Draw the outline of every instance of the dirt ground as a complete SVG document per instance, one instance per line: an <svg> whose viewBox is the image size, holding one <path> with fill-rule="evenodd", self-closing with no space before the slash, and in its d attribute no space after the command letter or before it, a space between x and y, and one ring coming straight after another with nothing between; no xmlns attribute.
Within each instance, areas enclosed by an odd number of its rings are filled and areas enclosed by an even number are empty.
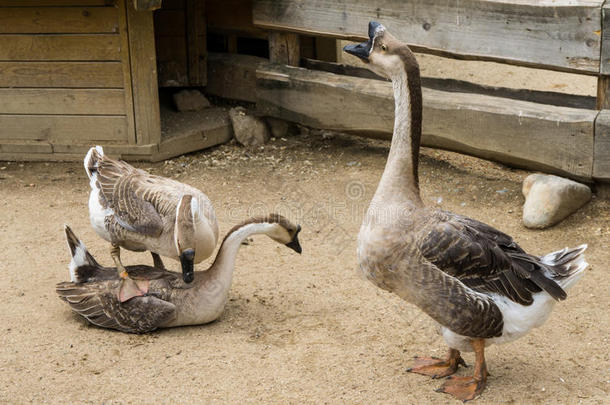
<svg viewBox="0 0 610 405"><path fill-rule="evenodd" d="M430 320L415 307L363 280L356 271L356 236L363 215L383 169L389 144L360 138L306 131L303 135L274 140L257 150L229 144L157 164L143 163L139 167L192 184L206 192L214 203L223 235L234 224L251 215L279 211L302 224L301 242L304 250L301 256L261 235L240 250L229 302L221 319L209 325L162 330L146 335L131 335L92 327L77 317L55 295L54 284L68 279L68 252L61 227L68 222L98 260L110 265L108 245L93 233L87 216L88 183L81 163L0 163L0 368L0 402L5 403L158 403L162 404L230 402L287 403L459 403L433 390L442 382L405 372L414 355L444 355L445 348ZM610 202L596 199L555 228L543 231L526 230L521 224L521 180L529 173L457 154L424 149L420 173L424 201L489 223L513 235L524 248L538 254L588 242L589 271L544 326L519 341L486 350L490 376L487 388L477 404L538 403L607 404L610 391L610 334L608 262L610 247ZM123 253L124 263L152 262L148 253ZM472 373L472 355L465 354L470 367L459 374Z"/></svg>

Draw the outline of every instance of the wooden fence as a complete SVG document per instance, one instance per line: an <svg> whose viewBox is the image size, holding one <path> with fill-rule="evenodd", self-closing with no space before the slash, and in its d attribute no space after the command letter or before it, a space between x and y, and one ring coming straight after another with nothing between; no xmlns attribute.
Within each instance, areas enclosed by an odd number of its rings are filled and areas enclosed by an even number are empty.
<svg viewBox="0 0 610 405"><path fill-rule="evenodd" d="M463 59L489 61L598 76L598 94L596 99L553 93L492 88L448 80L424 80L424 145L449 149L531 169L538 169L590 182L610 182L610 110L610 97L606 97L610 84L610 8L603 0L463 0L457 1L433 0L252 0L252 22L257 29L270 30L270 59L273 64L240 60L241 56L210 55L210 84L214 73L219 80L226 76L226 65L243 71L235 80L257 90L242 96L256 102L263 114L303 123L315 127L370 134L387 138L391 136L393 108L391 86L386 82L372 78L360 69L328 62L302 59L298 53L300 36L305 35L342 39L361 40L366 38L366 29L369 19L381 22L396 36L406 41L416 51ZM310 69L287 66L300 64ZM223 95L223 89L216 89L216 93Z"/></svg>

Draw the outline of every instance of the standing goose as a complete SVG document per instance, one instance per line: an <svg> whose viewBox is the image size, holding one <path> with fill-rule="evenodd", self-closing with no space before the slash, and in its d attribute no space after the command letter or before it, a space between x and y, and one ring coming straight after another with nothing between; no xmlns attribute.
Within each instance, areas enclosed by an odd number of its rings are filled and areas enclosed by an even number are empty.
<svg viewBox="0 0 610 405"><path fill-rule="evenodd" d="M132 278L145 286L148 292L145 296L137 296L122 304L118 298L118 292L121 287L122 281L115 268L101 267L90 254L83 243L77 238L68 226L64 227L71 255L70 269L71 281L59 283L56 288L59 297L70 305L71 309L97 326L133 333L145 333L161 328L209 323L217 319L223 311L231 284L237 252L244 240L254 234L264 234L301 254L301 247L297 237L301 227L294 225L280 215L271 215L267 217L253 218L244 222L230 230L222 243L213 265L208 270L194 272L194 281L187 285L177 273L145 265L127 266L127 271Z"/></svg>
<svg viewBox="0 0 610 405"><path fill-rule="evenodd" d="M565 249L540 257L528 254L509 236L483 223L460 215L425 207L421 200L418 183L418 159L422 120L422 97L418 63L409 48L386 31L381 24L369 22L368 42L344 47L345 51L360 58L370 70L391 80L395 99L395 121L390 150L385 169L359 232L358 241L358 257L360 269L376 285L416 305L438 323L440 332L450 349L446 360L417 357L414 365L409 371L438 378L453 375L460 364L465 365L459 351L475 351L475 369L472 377L453 377L446 380L439 390L464 401L475 398L485 388L487 372L484 356L485 345L513 341L543 324L550 314L556 301L565 299L567 290L579 280L587 266L583 255L586 245L571 249Z"/></svg>
<svg viewBox="0 0 610 405"><path fill-rule="evenodd" d="M151 251L155 267L163 269L164 265L159 255L181 261L184 281L188 283L193 280L193 263L198 263L207 258L213 253L218 239L218 226L214 210L210 201L206 195L195 188L173 180L149 174L122 161L118 161L105 156L101 146L91 147L84 160L85 169L90 181L91 191L89 201L89 212L91 224L98 235L112 244L111 255L122 280L118 293L119 300L123 302L147 292L145 283L130 278L120 260L120 247L134 251Z"/></svg>

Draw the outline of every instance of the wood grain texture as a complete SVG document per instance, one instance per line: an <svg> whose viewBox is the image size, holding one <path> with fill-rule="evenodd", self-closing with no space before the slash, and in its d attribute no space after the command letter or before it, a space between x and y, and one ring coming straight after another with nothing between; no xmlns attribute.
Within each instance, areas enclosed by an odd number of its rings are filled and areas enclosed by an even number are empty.
<svg viewBox="0 0 610 405"><path fill-rule="evenodd" d="M71 114L105 115L120 115L126 113L125 104L125 98L123 89L46 89L0 88L0 112L4 114Z"/></svg>
<svg viewBox="0 0 610 405"><path fill-rule="evenodd" d="M140 11L152 11L161 8L162 4L162 0L132 0L135 10Z"/></svg>
<svg viewBox="0 0 610 405"><path fill-rule="evenodd" d="M300 61L300 48L299 37L297 34L284 32L269 32L269 58L272 63L286 64L292 66L298 66Z"/></svg>
<svg viewBox="0 0 610 405"><path fill-rule="evenodd" d="M78 88L123 88L123 75L121 63L117 62L0 62L0 87L36 87L59 88L67 87Z"/></svg>
<svg viewBox="0 0 610 405"><path fill-rule="evenodd" d="M120 55L122 70L123 86L124 90L126 111L127 129L127 139L130 145L136 145L135 117L133 97L132 79L130 58L129 41L127 25L127 11L126 0L116 0L119 13L118 12L120 43Z"/></svg>
<svg viewBox="0 0 610 405"><path fill-rule="evenodd" d="M597 111L548 105L475 94L452 93L424 88L424 102L423 145L451 150L526 168L548 171L579 179L591 180L593 166L593 125ZM389 140L393 129L394 103L391 84L383 81L345 76L275 65L262 65L257 71L257 106L263 114L315 127L357 133ZM341 113L337 113L337 106L341 106Z"/></svg>
<svg viewBox="0 0 610 405"><path fill-rule="evenodd" d="M125 116L72 116L50 115L0 115L0 143L7 139L20 140L39 140L52 142L59 141L69 142L106 141L127 141L127 124Z"/></svg>
<svg viewBox="0 0 610 405"><path fill-rule="evenodd" d="M0 35L0 60L9 61L67 61L71 60L86 61L120 61L120 39L118 35L111 34L97 35L88 35Z"/></svg>
<svg viewBox="0 0 610 405"><path fill-rule="evenodd" d="M206 26L205 3L197 0L187 0L186 5L187 47L188 45L188 73L190 86L205 86L207 81L207 67L206 54L207 50L206 43Z"/></svg>
<svg viewBox="0 0 610 405"><path fill-rule="evenodd" d="M55 7L76 6L110 6L114 4L116 0L0 0L0 7L38 7L51 6Z"/></svg>
<svg viewBox="0 0 610 405"><path fill-rule="evenodd" d="M602 21L601 44L600 67L600 73L604 75L610 75L610 4L606 3L602 8Z"/></svg>
<svg viewBox="0 0 610 405"><path fill-rule="evenodd" d="M6 7L0 9L0 34L10 33L12 34L25 33L114 33L118 31L117 8L113 7Z"/></svg>
<svg viewBox="0 0 610 405"><path fill-rule="evenodd" d="M470 58L502 61L516 64L544 66L552 69L583 72L594 74L599 72L600 60L601 5L604 1L554 1L522 0L509 2L494 0L464 0L456 1L436 0L381 0L374 2L367 0L322 0L313 2L305 0L253 0L253 22L260 27L344 38L365 39L369 20L375 20L384 24L396 37L409 43L415 50L442 53Z"/></svg>
<svg viewBox="0 0 610 405"><path fill-rule="evenodd" d="M595 139L594 152L593 175L594 179L606 182L610 182L610 110L603 110L600 111L595 123Z"/></svg>
<svg viewBox="0 0 610 405"><path fill-rule="evenodd" d="M256 102L256 69L260 64L268 62L267 59L248 55L213 53L208 53L208 68L209 80L206 89L206 93L226 98L250 102Z"/></svg>
<svg viewBox="0 0 610 405"><path fill-rule="evenodd" d="M127 23L129 35L129 43L134 113L135 131L137 144L144 144L159 143L161 135L159 103L157 76L155 42L153 20L153 13L149 11L135 11L132 4L128 1L126 5L127 13Z"/></svg>

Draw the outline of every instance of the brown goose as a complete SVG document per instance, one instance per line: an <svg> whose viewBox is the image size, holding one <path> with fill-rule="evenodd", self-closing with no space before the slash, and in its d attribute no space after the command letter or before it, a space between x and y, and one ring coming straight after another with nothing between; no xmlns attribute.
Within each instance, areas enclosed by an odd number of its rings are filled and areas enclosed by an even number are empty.
<svg viewBox="0 0 610 405"><path fill-rule="evenodd" d="M59 283L56 288L59 297L70 305L71 309L96 326L134 333L145 333L161 328L209 323L217 319L223 311L231 284L236 255L244 239L254 234L264 234L301 254L301 247L297 237L301 228L279 215L271 215L267 217L253 218L236 226L227 233L213 264L208 270L195 272L193 282L188 284L183 281L180 274L159 268L141 265L125 267L128 275L146 288L148 292L145 296L136 296L126 302L120 302L118 294L122 281L115 268L100 266L83 244L74 234L69 227L65 225L65 231L71 255L70 269L71 281Z"/></svg>
<svg viewBox="0 0 610 405"><path fill-rule="evenodd" d="M214 210L208 197L198 189L176 181L158 176L151 175L124 162L115 160L105 156L101 146L91 147L84 160L85 169L90 181L91 191L89 201L90 221L97 234L112 244L111 255L123 280L118 292L120 301L124 301L146 293L145 284L130 279L120 259L120 247L135 251L151 251L155 267L164 268L160 255L181 261L184 281L188 283L193 280L193 263L198 263L207 258L214 252L218 238L218 226Z"/></svg>
<svg viewBox="0 0 610 405"><path fill-rule="evenodd" d="M450 349L446 360L418 357L409 371L438 378L452 375L463 362L459 351L475 351L475 369L472 377L451 377L438 389L465 401L475 398L485 388L487 372L484 356L485 345L514 340L543 324L550 314L556 301L566 299L566 290L579 280L587 266L583 255L586 245L571 249L565 249L540 257L526 253L511 237L481 222L452 213L425 207L420 197L417 172L422 120L422 96L418 63L407 45L397 40L380 24L370 21L368 42L346 46L343 50L360 58L370 70L392 81L395 103L395 122L391 146L386 166L359 233L358 254L360 268L374 284L416 305L435 320L445 341Z"/></svg>

